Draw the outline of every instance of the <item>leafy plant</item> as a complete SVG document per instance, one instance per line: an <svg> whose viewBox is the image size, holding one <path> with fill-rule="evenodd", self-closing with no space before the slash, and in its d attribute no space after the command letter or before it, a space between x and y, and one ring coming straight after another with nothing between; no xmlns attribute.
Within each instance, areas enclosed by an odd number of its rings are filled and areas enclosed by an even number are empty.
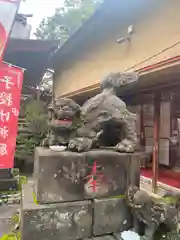
<svg viewBox="0 0 180 240"><path fill-rule="evenodd" d="M93 13L101 2L103 1L101 0L65 0L64 3L64 7L56 9L55 13L53 16L42 19L41 24L40 22L39 26L34 34L38 39L43 39L47 40L48 39L52 40L57 39L61 39L61 43L62 43L68 39L70 35L74 33Z"/></svg>
<svg viewBox="0 0 180 240"><path fill-rule="evenodd" d="M18 160L22 160L26 159L29 155L32 155L36 146L39 146L42 140L45 136L47 131L47 122L48 116L47 109L43 102L42 101L34 100L29 101L24 107L24 125L19 128L18 134L16 142L16 149L15 158Z"/></svg>
<svg viewBox="0 0 180 240"><path fill-rule="evenodd" d="M37 135L41 137L41 136L43 137L47 129L47 112L45 108L44 103L41 101L33 100L25 106L25 111L26 121L30 130L32 131L32 133Z"/></svg>
<svg viewBox="0 0 180 240"><path fill-rule="evenodd" d="M19 232L17 233L13 233L7 234L0 238L0 240L20 240L20 233Z"/></svg>

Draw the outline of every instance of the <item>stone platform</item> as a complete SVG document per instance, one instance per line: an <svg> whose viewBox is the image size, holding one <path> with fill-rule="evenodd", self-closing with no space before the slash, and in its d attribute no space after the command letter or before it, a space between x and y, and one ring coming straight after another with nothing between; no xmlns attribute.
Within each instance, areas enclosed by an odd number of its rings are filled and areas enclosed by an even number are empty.
<svg viewBox="0 0 180 240"><path fill-rule="evenodd" d="M12 216L15 216L19 210L20 206L20 205L13 204L9 205L8 204L4 204L0 206L0 240L1 238L4 234L7 234L12 231L12 223L11 225Z"/></svg>
<svg viewBox="0 0 180 240"><path fill-rule="evenodd" d="M128 154L118 153L114 151L106 150L96 150L83 153L70 152L66 151L62 152L54 152L49 149L37 148L35 153L34 174L36 181L35 191L38 203L48 203L72 201L81 201L85 199L89 199L116 196L124 194L129 184L139 185L140 177L140 153Z"/></svg>
<svg viewBox="0 0 180 240"><path fill-rule="evenodd" d="M71 240L86 238L90 237L92 234L92 201L83 201L67 203L62 203L43 205L39 205L34 202L33 195L33 184L27 184L23 186L22 196L21 221L21 239L24 240L57 240Z"/></svg>
<svg viewBox="0 0 180 240"><path fill-rule="evenodd" d="M113 236L109 235L106 236L96 237L95 237L87 239L85 240L116 240Z"/></svg>
<svg viewBox="0 0 180 240"><path fill-rule="evenodd" d="M110 240L114 237L104 235L122 231L129 229L131 221L131 217L130 212L122 198L109 198L99 200L99 199L71 202L40 205L34 202L33 195L33 191L34 183L23 185L21 216L21 239L24 240L45 240L49 239L54 240L77 240L81 239ZM102 237L98 235L103 235ZM94 236L94 238L90 237Z"/></svg>
<svg viewBox="0 0 180 240"><path fill-rule="evenodd" d="M110 150L95 150L83 153L79 153L66 151L60 152L55 152L45 148L37 148L35 153L34 170L34 182L28 184L23 186L21 213L21 240L89 240L115 240L115 233L119 233L132 228L132 215L126 203L125 194L129 185L134 185L139 186L140 180L140 159L141 153L128 154L124 153L120 153Z"/></svg>
<svg viewBox="0 0 180 240"><path fill-rule="evenodd" d="M111 233L124 231L130 228L131 226L132 221L131 217L130 210L126 205L125 200L120 198L108 198L106 199L94 199L93 202L94 215L93 228L93 235L97 236L100 235L111 234Z"/></svg>

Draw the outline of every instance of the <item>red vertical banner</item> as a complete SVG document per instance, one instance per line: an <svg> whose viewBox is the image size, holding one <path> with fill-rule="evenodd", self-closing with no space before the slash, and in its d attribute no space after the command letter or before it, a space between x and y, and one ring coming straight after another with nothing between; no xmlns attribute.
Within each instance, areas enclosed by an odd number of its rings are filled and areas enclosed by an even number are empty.
<svg viewBox="0 0 180 240"><path fill-rule="evenodd" d="M13 168L14 164L14 157L16 145L16 139L18 127L18 119L20 108L20 98L21 94L24 71L23 69L16 67L3 63L0 68L0 168Z"/></svg>

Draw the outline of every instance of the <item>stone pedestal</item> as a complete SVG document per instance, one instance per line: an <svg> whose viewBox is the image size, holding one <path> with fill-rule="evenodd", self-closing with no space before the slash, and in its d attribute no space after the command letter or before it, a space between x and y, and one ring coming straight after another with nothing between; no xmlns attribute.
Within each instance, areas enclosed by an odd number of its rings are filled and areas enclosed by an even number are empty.
<svg viewBox="0 0 180 240"><path fill-rule="evenodd" d="M51 204L41 205L34 203L33 196L33 184L28 184L23 186L23 193L21 215L22 220L21 225L21 239L24 240L61 240L71 240L87 238L92 235L92 201L82 201L62 203Z"/></svg>
<svg viewBox="0 0 180 240"><path fill-rule="evenodd" d="M69 152L63 151L65 152L54 152L49 149L37 148L35 154L34 170L34 174L36 181L36 190L37 201L40 203L47 203L60 202L73 201L84 200L84 181L83 177L79 175L81 170L81 167L85 166L85 160L84 156L77 153Z"/></svg>
<svg viewBox="0 0 180 240"><path fill-rule="evenodd" d="M132 221L131 214L129 209L126 205L125 200L122 198L110 198L106 199L95 199L94 202L94 216L93 233L95 236L109 234L116 232L119 232L124 231L128 229L132 226Z"/></svg>
<svg viewBox="0 0 180 240"><path fill-rule="evenodd" d="M12 176L10 169L0 169L0 181L1 179L2 178L11 178Z"/></svg>
<svg viewBox="0 0 180 240"><path fill-rule="evenodd" d="M139 154L124 154L106 150L98 150L85 153L61 152L54 152L49 149L37 148L35 155L35 166L34 166L36 182L36 191L37 201L40 203L47 203L60 202L73 201L96 198L114 196L124 194L129 184L133 184L138 185L140 180L139 179L140 175L139 170ZM93 181L94 177L97 180Z"/></svg>
<svg viewBox="0 0 180 240"><path fill-rule="evenodd" d="M93 187L86 183L85 186L85 198L97 198L117 196L121 195L125 193L128 185L132 184L135 185L139 185L140 179L140 167L139 154L135 153L134 154L120 153L114 151L108 150L93 150L95 151L90 151L84 154L86 159L87 166L93 165L93 168L96 163L96 174L98 179L96 189L93 189ZM89 170L86 176L88 177L90 173ZM91 170L92 172L92 167Z"/></svg>
<svg viewBox="0 0 180 240"><path fill-rule="evenodd" d="M114 240L113 233L127 230L131 227L132 217L125 200L125 194L127 187L131 184L138 186L140 181L140 153L128 154L123 154L108 150L96 150L83 153L67 152L69 151L59 152L54 152L49 149L41 148L37 148L35 153L34 172L35 183L32 185L27 185L23 187L23 195L21 217L22 215L21 226L21 240L28 240L32 239L37 240L91 240ZM32 196L38 201L35 204Z"/></svg>
<svg viewBox="0 0 180 240"><path fill-rule="evenodd" d="M88 239L85 240L114 240L116 239L112 236L108 235L107 236L95 237Z"/></svg>

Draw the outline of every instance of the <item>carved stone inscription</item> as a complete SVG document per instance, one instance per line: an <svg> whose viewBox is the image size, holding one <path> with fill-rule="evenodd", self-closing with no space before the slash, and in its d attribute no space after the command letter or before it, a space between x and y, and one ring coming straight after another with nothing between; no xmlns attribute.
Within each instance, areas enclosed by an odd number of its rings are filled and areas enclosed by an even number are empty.
<svg viewBox="0 0 180 240"><path fill-rule="evenodd" d="M85 153L75 153L66 151L57 153L52 152L52 151L48 149L44 151L42 157L41 155L35 160L39 162L37 185L36 183L36 189L37 199L39 203L51 203L56 202L77 201L86 199L90 199L102 197L110 197L124 194L129 184L138 185L139 173L139 165L137 164L138 160L135 154L119 153L107 150L98 150ZM49 150L49 155L45 153Z"/></svg>
<svg viewBox="0 0 180 240"><path fill-rule="evenodd" d="M103 197L110 197L120 195L125 193L127 186L129 176L128 172L130 168L130 157L126 154L120 154L112 151L104 150L95 151L87 152L86 156L86 160L88 164L88 169L87 180L84 186L85 196L86 198Z"/></svg>

